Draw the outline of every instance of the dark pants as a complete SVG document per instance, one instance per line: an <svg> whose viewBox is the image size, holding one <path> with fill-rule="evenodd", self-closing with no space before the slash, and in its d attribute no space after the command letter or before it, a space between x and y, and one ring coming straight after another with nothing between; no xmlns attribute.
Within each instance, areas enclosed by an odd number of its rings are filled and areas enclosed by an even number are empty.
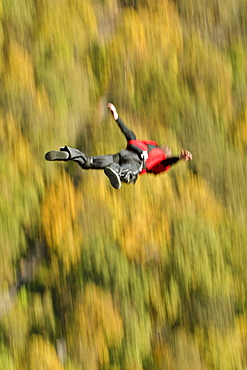
<svg viewBox="0 0 247 370"><path fill-rule="evenodd" d="M135 181L141 169L142 165L142 161L137 154L131 151L125 149L116 154L112 155L106 155L89 157L77 149L72 148L68 148L70 153L70 159L76 162L84 169L103 169L109 166L115 169L119 173L120 177L129 172L133 173L132 174L132 180L131 183Z"/></svg>

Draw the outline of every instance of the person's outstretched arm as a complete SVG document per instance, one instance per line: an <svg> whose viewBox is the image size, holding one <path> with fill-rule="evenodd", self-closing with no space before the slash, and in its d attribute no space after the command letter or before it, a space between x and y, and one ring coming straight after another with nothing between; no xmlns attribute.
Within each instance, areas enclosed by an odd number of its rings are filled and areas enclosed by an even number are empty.
<svg viewBox="0 0 247 370"><path fill-rule="evenodd" d="M127 127L119 116L115 107L112 103L108 103L107 106L112 114L113 116L113 117L118 124L119 127L125 136L127 141L134 140L136 139L136 136L134 132L132 131Z"/></svg>
<svg viewBox="0 0 247 370"><path fill-rule="evenodd" d="M176 157L169 157L162 161L163 166L168 167L166 166L171 166L176 163L180 160L185 160L186 162L190 160L192 160L192 155L189 151L185 150L182 149L180 156Z"/></svg>

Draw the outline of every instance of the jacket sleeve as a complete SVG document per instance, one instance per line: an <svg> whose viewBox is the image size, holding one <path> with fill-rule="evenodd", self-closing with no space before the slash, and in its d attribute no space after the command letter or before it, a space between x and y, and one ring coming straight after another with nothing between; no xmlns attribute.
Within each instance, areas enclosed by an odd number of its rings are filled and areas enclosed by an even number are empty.
<svg viewBox="0 0 247 370"><path fill-rule="evenodd" d="M127 149L134 152L138 154L138 155L141 159L141 156L143 152L143 150L135 145L132 144L128 144Z"/></svg>
<svg viewBox="0 0 247 370"><path fill-rule="evenodd" d="M156 175L169 170L171 166L179 161L179 157L170 157L172 158L168 158L158 163L154 166L151 168L146 170L146 172L155 174Z"/></svg>
<svg viewBox="0 0 247 370"><path fill-rule="evenodd" d="M125 136L125 137L127 141L134 140L136 139L136 137L135 133L128 128L119 116L118 119L115 121L117 122L120 129Z"/></svg>
<svg viewBox="0 0 247 370"><path fill-rule="evenodd" d="M164 167L171 166L179 161L179 157L169 157L171 158L167 158L160 163L162 163Z"/></svg>

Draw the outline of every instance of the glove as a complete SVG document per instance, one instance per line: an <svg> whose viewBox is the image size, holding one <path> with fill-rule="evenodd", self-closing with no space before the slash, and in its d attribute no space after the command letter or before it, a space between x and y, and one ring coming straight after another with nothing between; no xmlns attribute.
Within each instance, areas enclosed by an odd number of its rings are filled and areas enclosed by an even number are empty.
<svg viewBox="0 0 247 370"><path fill-rule="evenodd" d="M147 161L148 157L148 152L147 151L143 151L141 154L141 158L145 163Z"/></svg>

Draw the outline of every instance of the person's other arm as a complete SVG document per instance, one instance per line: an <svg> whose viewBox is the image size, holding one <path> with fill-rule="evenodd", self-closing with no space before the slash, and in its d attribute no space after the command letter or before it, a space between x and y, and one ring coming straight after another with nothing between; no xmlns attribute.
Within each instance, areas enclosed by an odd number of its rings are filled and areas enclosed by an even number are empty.
<svg viewBox="0 0 247 370"><path fill-rule="evenodd" d="M180 156L178 157L172 157L166 158L166 159L162 161L163 166L168 167L166 166L171 166L178 162L180 160L185 160L187 163L187 161L192 160L192 154L190 152L186 150L182 150Z"/></svg>
<svg viewBox="0 0 247 370"><path fill-rule="evenodd" d="M132 131L127 127L119 116L115 107L112 103L108 103L107 106L112 114L116 122L117 122L120 129L125 136L127 141L134 140L136 139L136 136L133 131Z"/></svg>

